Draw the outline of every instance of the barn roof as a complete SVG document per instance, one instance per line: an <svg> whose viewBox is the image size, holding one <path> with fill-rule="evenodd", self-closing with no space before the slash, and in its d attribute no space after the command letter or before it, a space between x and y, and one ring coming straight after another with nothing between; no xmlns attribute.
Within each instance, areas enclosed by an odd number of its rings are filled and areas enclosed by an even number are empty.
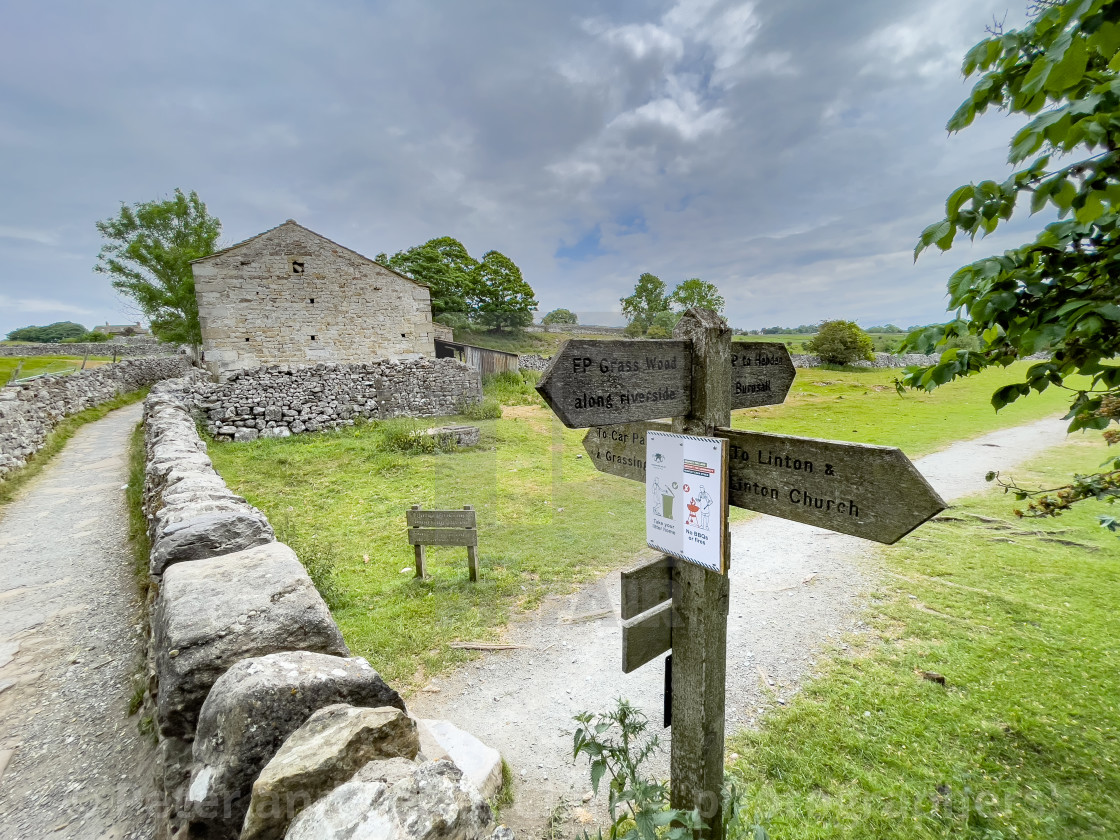
<svg viewBox="0 0 1120 840"><path fill-rule="evenodd" d="M374 264L403 278L423 288L429 288L428 285L390 267L384 265L329 238L309 229L292 219L288 219L283 223L247 239L219 250L205 257L192 260L190 264L202 263L236 250L289 225L297 228L337 247L369 263Z"/></svg>

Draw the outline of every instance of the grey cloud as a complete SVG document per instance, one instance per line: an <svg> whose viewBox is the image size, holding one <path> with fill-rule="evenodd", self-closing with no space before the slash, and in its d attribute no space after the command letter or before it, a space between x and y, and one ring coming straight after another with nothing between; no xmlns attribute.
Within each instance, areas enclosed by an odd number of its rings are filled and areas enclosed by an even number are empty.
<svg viewBox="0 0 1120 840"><path fill-rule="evenodd" d="M946 271L971 256L964 252L909 265L905 258L922 226L934 219L949 188L1002 171L1007 124L995 121L947 141L941 127L966 91L954 69L998 4L867 0L844 4L816 0L526 3L516 2L261 2L228 5L201 0L188 8L146 3L24 5L9 10L10 47L0 58L0 152L10 164L0 171L0 189L9 200L0 210L0 291L7 301L34 297L65 301L113 321L124 313L105 278L90 272L99 244L92 223L127 202L166 196L175 186L197 190L224 223L226 241L237 241L291 217L366 254L397 250L438 235L455 234L475 253L497 247L521 264L543 307L611 311L646 269L671 282L697 275L721 286L731 321L743 327L852 314L917 321L940 317ZM600 241L584 260L561 256L597 228ZM0 333L26 322L10 305L0 305ZM922 26L937 36L913 39Z"/></svg>

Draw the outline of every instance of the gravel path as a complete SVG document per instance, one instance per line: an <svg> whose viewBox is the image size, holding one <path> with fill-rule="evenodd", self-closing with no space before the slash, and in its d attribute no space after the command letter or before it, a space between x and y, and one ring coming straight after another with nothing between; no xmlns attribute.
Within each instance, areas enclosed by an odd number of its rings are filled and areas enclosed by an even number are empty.
<svg viewBox="0 0 1120 840"><path fill-rule="evenodd" d="M663 667L660 658L625 676L620 670L619 575L615 573L569 596L549 598L541 610L509 626L508 641L527 648L490 654L416 693L408 702L411 712L422 717L449 719L501 752L515 773L515 799L501 817L522 839L542 837L551 814L594 832L596 815L605 811L604 797L590 803L586 761L574 766L570 756L572 717L582 711L605 711L616 697L624 697L645 711L660 731L663 696ZM863 594L875 583L874 564L866 562L877 544L772 517L761 516L732 527L731 601L728 631L727 732L751 725L772 704L786 702L822 653L848 633L863 629L857 617ZM1065 422L1049 419L955 444L915 463L947 502L986 489L985 471L1010 469L1064 439ZM652 769L662 777L668 777L668 751ZM597 619L577 620L605 610L610 614ZM573 833L569 825L560 836Z"/></svg>
<svg viewBox="0 0 1120 840"><path fill-rule="evenodd" d="M132 680L143 657L139 605L127 538L128 522L122 487L127 481L127 441L143 409L134 404L82 428L19 498L0 510L0 838L26 840L45 837L115 840L153 837L155 826L145 806L154 804L151 742L139 735L135 719L127 716Z"/></svg>

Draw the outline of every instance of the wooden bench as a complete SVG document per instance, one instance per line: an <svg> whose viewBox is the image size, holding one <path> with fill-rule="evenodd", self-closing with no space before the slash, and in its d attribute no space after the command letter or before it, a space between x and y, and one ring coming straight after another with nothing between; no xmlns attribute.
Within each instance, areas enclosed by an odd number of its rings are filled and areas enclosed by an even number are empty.
<svg viewBox="0 0 1120 840"><path fill-rule="evenodd" d="M426 578L425 546L466 546L468 558L469 578L473 583L478 581L477 537L476 512L469 504L461 510L424 510L417 504L406 512L409 544L415 547L416 577Z"/></svg>

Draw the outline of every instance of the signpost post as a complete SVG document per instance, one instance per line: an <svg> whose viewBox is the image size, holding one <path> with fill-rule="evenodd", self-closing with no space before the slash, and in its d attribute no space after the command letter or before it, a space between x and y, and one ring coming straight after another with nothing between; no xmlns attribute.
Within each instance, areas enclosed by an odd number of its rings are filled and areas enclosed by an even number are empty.
<svg viewBox="0 0 1120 840"><path fill-rule="evenodd" d="M569 341L562 347L536 388L563 423L572 428L591 427L582 443L597 470L647 483L647 507L653 504L648 476L662 476L662 468L651 469L648 458L666 454L656 443L664 435L726 440L727 484L713 500L720 510L710 513L709 528L718 529L722 553L728 548L727 504L890 544L945 508L945 504L899 449L729 429L731 409L783 403L796 373L785 346L764 342L732 342L726 322L712 311L691 309L680 319L672 341ZM666 548L681 559L665 556L622 573L623 661L625 673L672 649L666 664L672 726L670 784L671 806L685 810L700 809L713 840L722 840L721 792L723 783L726 637L729 602L728 553L716 564L650 538L650 544Z"/></svg>

